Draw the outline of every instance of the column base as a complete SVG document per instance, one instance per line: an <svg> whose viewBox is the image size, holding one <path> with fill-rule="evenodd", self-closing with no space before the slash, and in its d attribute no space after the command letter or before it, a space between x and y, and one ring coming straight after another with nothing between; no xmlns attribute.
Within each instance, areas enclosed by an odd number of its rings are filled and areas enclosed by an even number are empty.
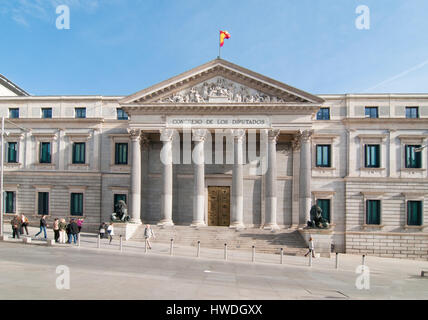
<svg viewBox="0 0 428 320"><path fill-rule="evenodd" d="M265 224L263 227L264 230L267 230L276 231L280 229L278 225L276 224Z"/></svg>
<svg viewBox="0 0 428 320"><path fill-rule="evenodd" d="M172 220L171 220L164 219L160 221L156 224L159 226L164 227L169 227L174 226L174 224Z"/></svg>
<svg viewBox="0 0 428 320"><path fill-rule="evenodd" d="M230 224L229 228L232 229L240 230L241 229L245 229L245 225L242 223L238 222L234 222Z"/></svg>
<svg viewBox="0 0 428 320"><path fill-rule="evenodd" d="M205 227L208 225L203 221L193 221L190 226L190 227L194 227L196 228L201 227Z"/></svg>
<svg viewBox="0 0 428 320"><path fill-rule="evenodd" d="M142 224L142 220L140 219L132 219L127 223L136 224Z"/></svg>

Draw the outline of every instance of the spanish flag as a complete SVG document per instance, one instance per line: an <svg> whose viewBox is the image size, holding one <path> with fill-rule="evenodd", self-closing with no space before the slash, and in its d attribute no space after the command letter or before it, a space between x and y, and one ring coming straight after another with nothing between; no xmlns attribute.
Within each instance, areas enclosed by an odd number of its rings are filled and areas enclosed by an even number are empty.
<svg viewBox="0 0 428 320"><path fill-rule="evenodd" d="M220 47L222 47L224 43L224 39L228 39L230 38L230 34L226 31L220 31Z"/></svg>

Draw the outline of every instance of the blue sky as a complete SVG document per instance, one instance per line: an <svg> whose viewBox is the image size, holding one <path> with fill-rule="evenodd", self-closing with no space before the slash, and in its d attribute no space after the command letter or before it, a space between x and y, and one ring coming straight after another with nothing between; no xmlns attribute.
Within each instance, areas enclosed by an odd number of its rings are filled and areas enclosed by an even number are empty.
<svg viewBox="0 0 428 320"><path fill-rule="evenodd" d="M332 93L387 92L428 92L428 0L217 0L0 0L0 72L30 93L37 95L87 94L118 95L130 94L216 58L218 54L218 30L223 29L231 33L222 50L222 58L314 94ZM70 9L71 30L57 30L55 23L58 16L55 11L58 4L67 4ZM370 9L370 30L358 30L354 24L358 15L355 11L358 5L367 5Z"/></svg>

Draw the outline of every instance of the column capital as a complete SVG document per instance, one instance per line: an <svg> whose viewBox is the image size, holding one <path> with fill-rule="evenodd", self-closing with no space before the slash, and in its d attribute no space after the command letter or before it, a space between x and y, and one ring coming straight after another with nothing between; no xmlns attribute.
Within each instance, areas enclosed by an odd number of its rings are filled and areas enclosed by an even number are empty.
<svg viewBox="0 0 428 320"><path fill-rule="evenodd" d="M304 130L300 132L300 139L302 143L309 142L314 132L314 130Z"/></svg>
<svg viewBox="0 0 428 320"><path fill-rule="evenodd" d="M144 147L148 147L150 143L150 139L147 134L146 134L142 132L140 138L141 136L141 145Z"/></svg>
<svg viewBox="0 0 428 320"><path fill-rule="evenodd" d="M276 142L277 142L278 136L279 138L280 130L278 129L269 129L271 130L267 130L268 137L269 141Z"/></svg>
<svg viewBox="0 0 428 320"><path fill-rule="evenodd" d="M292 150L295 151L301 150L300 149L301 145L300 140L300 136L301 138L300 132L299 134L295 135L291 142Z"/></svg>
<svg viewBox="0 0 428 320"><path fill-rule="evenodd" d="M139 140L141 136L141 130L139 129L128 129L128 132L132 141L139 141Z"/></svg>
<svg viewBox="0 0 428 320"><path fill-rule="evenodd" d="M168 142L173 140L174 139L174 135L175 129L170 129L164 128L160 130L160 140L164 142Z"/></svg>
<svg viewBox="0 0 428 320"><path fill-rule="evenodd" d="M203 142L205 139L208 132L208 130L206 129L192 129L192 141L201 142Z"/></svg>
<svg viewBox="0 0 428 320"><path fill-rule="evenodd" d="M234 138L234 140L241 140L245 139L246 131L243 129L232 129L230 132L231 134Z"/></svg>

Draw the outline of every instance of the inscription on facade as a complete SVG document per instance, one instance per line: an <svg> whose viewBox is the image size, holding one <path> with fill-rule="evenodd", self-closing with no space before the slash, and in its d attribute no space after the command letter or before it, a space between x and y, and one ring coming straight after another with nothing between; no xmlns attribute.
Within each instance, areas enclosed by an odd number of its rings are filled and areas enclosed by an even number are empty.
<svg viewBox="0 0 428 320"><path fill-rule="evenodd" d="M167 127L172 128L181 128L185 127L198 128L251 128L262 129L271 128L271 121L270 117L264 116L200 116L196 117L188 116L168 116L166 120Z"/></svg>

